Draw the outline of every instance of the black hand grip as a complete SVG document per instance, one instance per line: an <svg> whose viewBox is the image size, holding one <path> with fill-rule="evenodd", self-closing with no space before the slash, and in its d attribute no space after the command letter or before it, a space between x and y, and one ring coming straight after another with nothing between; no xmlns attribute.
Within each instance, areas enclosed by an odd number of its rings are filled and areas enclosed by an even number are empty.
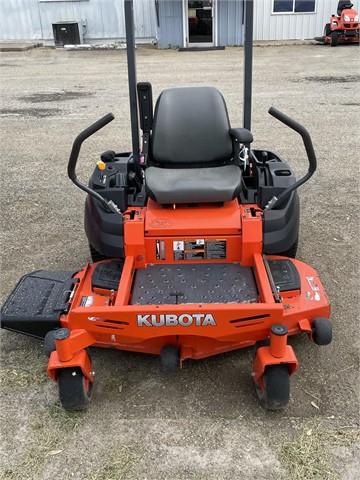
<svg viewBox="0 0 360 480"><path fill-rule="evenodd" d="M81 147L83 142L89 137L105 126L109 123L116 117L111 113L109 113L103 117L87 128L83 131L75 138L71 152L68 164L68 175L71 180L74 181L76 180L76 175L75 170Z"/></svg>
<svg viewBox="0 0 360 480"><path fill-rule="evenodd" d="M105 209L105 210L110 212L114 211L109 205L109 204L100 194L96 192L88 186L80 182L77 178L75 169L79 155L80 150L83 142L89 137L105 126L109 123L116 117L111 113L109 113L103 117L80 133L75 139L72 148L68 164L68 175L74 184L84 191L91 195L101 203Z"/></svg>
<svg viewBox="0 0 360 480"><path fill-rule="evenodd" d="M301 135L307 155L309 162L309 171L312 175L316 170L317 166L317 162L316 157L311 138L307 130L299 123L280 111L274 107L269 107L268 113Z"/></svg>

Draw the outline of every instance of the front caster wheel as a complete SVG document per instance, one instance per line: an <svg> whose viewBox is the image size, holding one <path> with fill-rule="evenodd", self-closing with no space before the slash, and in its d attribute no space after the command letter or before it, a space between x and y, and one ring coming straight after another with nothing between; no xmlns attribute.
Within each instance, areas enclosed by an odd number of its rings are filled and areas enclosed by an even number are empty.
<svg viewBox="0 0 360 480"><path fill-rule="evenodd" d="M88 406L91 396L93 382L90 382L84 375L80 367L75 367L71 368L58 369L58 377L59 395L60 401L64 409L68 411L74 411L85 410Z"/></svg>
<svg viewBox="0 0 360 480"><path fill-rule="evenodd" d="M338 44L338 38L339 40L338 33L334 31L332 32L331 33L331 41L330 43L331 47L336 47Z"/></svg>
<svg viewBox="0 0 360 480"><path fill-rule="evenodd" d="M173 374L178 372L180 368L180 362L179 349L174 345L166 345L162 347L160 355L160 367L162 373Z"/></svg>
<svg viewBox="0 0 360 480"><path fill-rule="evenodd" d="M260 385L256 385L256 392L262 406L267 409L274 411L282 409L288 404L290 396L290 384L289 373L287 364L281 364L277 365L270 365L266 366L262 379L263 387L261 390Z"/></svg>
<svg viewBox="0 0 360 480"><path fill-rule="evenodd" d="M332 340L332 326L330 321L327 318L319 317L313 320L313 322L311 326L312 330L312 338L315 344L324 346L330 344Z"/></svg>

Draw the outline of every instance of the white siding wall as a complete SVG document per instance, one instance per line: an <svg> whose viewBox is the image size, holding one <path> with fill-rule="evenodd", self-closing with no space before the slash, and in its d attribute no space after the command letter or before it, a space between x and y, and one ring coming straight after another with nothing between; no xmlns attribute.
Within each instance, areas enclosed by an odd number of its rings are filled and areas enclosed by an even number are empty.
<svg viewBox="0 0 360 480"><path fill-rule="evenodd" d="M87 30L84 37L85 42L97 41L107 39L125 39L124 4L124 0L53 1L42 2L38 0L0 0L1 4L0 27L0 40L53 40L52 23L63 21L80 21L85 18L87 25ZM155 4L153 0L134 0L135 34L137 41L150 41L156 38Z"/></svg>
<svg viewBox="0 0 360 480"><path fill-rule="evenodd" d="M336 14L338 0L316 0L316 14L272 14L272 8L273 0L254 0L254 40L276 40L299 39L309 39L322 35L325 24L329 22L330 14ZM359 11L359 0L352 0L354 7Z"/></svg>

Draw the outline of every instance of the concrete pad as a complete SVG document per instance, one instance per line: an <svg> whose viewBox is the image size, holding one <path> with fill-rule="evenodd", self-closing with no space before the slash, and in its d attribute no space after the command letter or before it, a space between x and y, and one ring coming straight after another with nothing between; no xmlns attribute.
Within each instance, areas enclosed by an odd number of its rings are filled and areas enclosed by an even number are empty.
<svg viewBox="0 0 360 480"><path fill-rule="evenodd" d="M21 43L13 42L9 43L5 42L1 42L0 45L0 52L18 52L25 51L40 47L44 44L41 43Z"/></svg>

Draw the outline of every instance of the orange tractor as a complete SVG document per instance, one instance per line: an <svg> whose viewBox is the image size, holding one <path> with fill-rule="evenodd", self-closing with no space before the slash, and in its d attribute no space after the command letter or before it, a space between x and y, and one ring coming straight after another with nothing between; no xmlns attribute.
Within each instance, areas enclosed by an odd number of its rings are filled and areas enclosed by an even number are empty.
<svg viewBox="0 0 360 480"><path fill-rule="evenodd" d="M66 410L86 409L91 396L94 374L88 347L101 347L159 355L161 370L166 373L176 373L187 359L200 359L257 344L257 349L252 368L252 374L260 403L267 409L277 410L288 404L290 392L290 377L298 368L298 360L288 341L289 335L306 334L317 346L331 343L330 306L316 270L295 258L299 232L299 200L297 188L310 179L316 169L316 157L309 134L303 126L274 108L268 113L302 136L310 166L304 177L297 181L288 164L271 151L251 149L253 137L246 121L243 128L231 128L223 95L213 87L183 87L167 89L161 93L153 110L151 84L136 83L134 30L132 1L125 0L132 139L132 153L104 152L88 184L79 181L75 171L82 143L115 118L109 113L78 135L74 142L68 165L68 175L77 186L87 192L85 226L93 262L78 272L35 272L22 277L2 309L2 328L43 339L48 362L47 373L58 384L60 400ZM253 20L251 8L245 17L248 24ZM142 148L139 142L139 116L142 133ZM252 65L248 56L244 64ZM247 54L251 51L248 37Z"/></svg>
<svg viewBox="0 0 360 480"><path fill-rule="evenodd" d="M350 43L355 43L359 44L359 23L358 12L352 8L353 4L348 0L340 0L337 9L337 15L333 14L330 18L330 22L325 25L323 37L317 38L315 40L321 41L334 47L341 43L345 44Z"/></svg>

